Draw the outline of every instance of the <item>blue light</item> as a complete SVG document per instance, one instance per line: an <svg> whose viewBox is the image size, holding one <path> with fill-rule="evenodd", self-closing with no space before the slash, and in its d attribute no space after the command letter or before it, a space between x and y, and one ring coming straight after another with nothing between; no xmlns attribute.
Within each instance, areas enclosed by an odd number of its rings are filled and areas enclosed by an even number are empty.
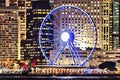
<svg viewBox="0 0 120 80"><path fill-rule="evenodd" d="M71 32L69 32L70 36L70 41L73 42L74 42L74 38L75 38L74 34Z"/></svg>
<svg viewBox="0 0 120 80"><path fill-rule="evenodd" d="M69 40L70 36L71 35L67 32L63 32L61 35L61 39L63 42L67 42Z"/></svg>

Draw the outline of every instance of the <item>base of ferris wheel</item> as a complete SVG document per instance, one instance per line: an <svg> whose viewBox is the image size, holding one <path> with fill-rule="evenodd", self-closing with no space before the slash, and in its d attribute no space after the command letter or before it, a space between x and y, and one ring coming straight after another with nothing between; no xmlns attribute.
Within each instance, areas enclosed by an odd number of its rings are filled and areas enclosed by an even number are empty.
<svg viewBox="0 0 120 80"><path fill-rule="evenodd" d="M45 64L47 65L36 65L36 67L50 67L48 68L52 67L56 67L63 68L61 67L68 68L78 68L76 67L81 68L88 68L88 67L84 65L80 66L76 65L57 65L53 64L55 65L48 64L50 65Z"/></svg>
<svg viewBox="0 0 120 80"><path fill-rule="evenodd" d="M47 62L46 65L40 65L43 66L56 67L86 67L86 63L81 64L79 63L75 64L77 63L73 64L64 64L64 61L63 64L61 64L57 63L59 64L55 63Z"/></svg>

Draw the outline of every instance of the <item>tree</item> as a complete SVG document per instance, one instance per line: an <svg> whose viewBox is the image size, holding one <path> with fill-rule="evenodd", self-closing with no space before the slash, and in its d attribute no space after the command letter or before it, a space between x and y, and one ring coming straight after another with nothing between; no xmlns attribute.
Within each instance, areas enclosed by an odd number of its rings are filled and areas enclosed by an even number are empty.
<svg viewBox="0 0 120 80"><path fill-rule="evenodd" d="M114 68L116 67L116 63L111 61L106 61L102 63L99 65L100 70L101 69L105 69L106 68L110 70L110 71L114 71L118 69Z"/></svg>

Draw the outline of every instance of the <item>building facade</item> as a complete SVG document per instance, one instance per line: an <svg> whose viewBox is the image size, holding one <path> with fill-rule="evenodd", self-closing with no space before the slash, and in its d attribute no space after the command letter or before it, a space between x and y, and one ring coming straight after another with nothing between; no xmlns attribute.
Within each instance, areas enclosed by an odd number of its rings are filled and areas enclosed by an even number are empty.
<svg viewBox="0 0 120 80"><path fill-rule="evenodd" d="M105 50L114 50L118 48L119 48L120 44L120 37L119 39L120 32L119 34L120 31L119 27L120 29L119 19L120 13L119 15L120 8L119 4L120 4L119 0L102 0L102 49Z"/></svg>
<svg viewBox="0 0 120 80"><path fill-rule="evenodd" d="M18 35L20 35L20 38L18 42L19 42L20 47L18 51L20 52L18 52L19 56L18 59L23 59L23 55L21 55L21 49L22 49L21 45L21 41L26 39L26 10L27 8L31 8L31 0L1 0L1 6L4 6L10 8L8 7L15 9L13 8L17 7L17 11L19 16L20 16L20 21L19 19L20 23L19 21L20 25L19 31Z"/></svg>
<svg viewBox="0 0 120 80"><path fill-rule="evenodd" d="M43 59L42 54L40 50L39 44L39 40L38 35L39 37L39 32L40 26L42 22L45 17L50 11L51 10L50 1L48 0L35 0L37 1L33 1L32 0L31 5L32 8L27 9L27 20L26 35L26 40L24 40L22 41L22 45L20 46L24 47L22 49L22 53L20 54L24 55L24 59L28 60L33 58L35 57L42 60ZM46 46L48 45L50 44L46 44Z"/></svg>
<svg viewBox="0 0 120 80"><path fill-rule="evenodd" d="M112 20L112 49L116 49L120 47L120 1L118 0L113 0L112 7L112 17L113 15Z"/></svg>
<svg viewBox="0 0 120 80"><path fill-rule="evenodd" d="M102 6L101 8L102 4L101 6L102 1L100 0L91 0L93 1L85 0L79 0L81 1L75 0L56 0L54 3L54 7L57 7L63 5L71 5L76 6L82 9L88 13L92 18L94 22L97 29L97 41L98 39L97 44L97 48L101 48L102 44L101 46L101 27L100 27L102 22L101 21L101 14L100 14L102 11ZM78 24L81 22L77 21L79 22L75 21L77 22L73 24ZM61 22L66 20L60 20ZM78 18L77 20L79 20ZM79 16L78 17L79 19Z"/></svg>
<svg viewBox="0 0 120 80"><path fill-rule="evenodd" d="M112 48L112 44L110 44L110 40L111 38L110 35L111 37L110 31L110 27L112 30L112 21L111 23L112 19L112 14L111 7L112 1L110 0L105 1L107 0L103 0L102 3L102 36L101 34L102 38L102 43L103 41L102 46L103 51L104 50L108 50Z"/></svg>
<svg viewBox="0 0 120 80"><path fill-rule="evenodd" d="M21 51L17 54L20 54L19 59L28 59L26 58L30 56L34 57L33 56L41 55L39 54L41 53L40 50L38 42L38 36L39 28L41 24L41 23L44 18L50 11L51 6L54 0L40 0L42 1L38 0L3 0L2 3L4 3L4 6L14 8L14 7L18 7L18 14L20 17L20 27L19 31L20 30L18 34L20 35L20 38L18 42L20 42L20 47L19 51ZM25 57L26 55L27 57Z"/></svg>
<svg viewBox="0 0 120 80"><path fill-rule="evenodd" d="M26 38L26 8L30 6L30 4L28 4L30 0L6 0L6 7L18 7L18 14L20 17L20 30L21 40L25 40Z"/></svg>
<svg viewBox="0 0 120 80"><path fill-rule="evenodd" d="M20 46L19 52L20 51L18 54L20 54L19 59L23 59L24 54L23 56L21 53L23 52L21 51L23 47L21 46L22 42L22 40L26 40L26 10L27 8L31 8L31 0L4 0L5 2L5 6L7 7L11 7L12 8L17 7L18 9L18 14L20 17L20 29L18 30L20 30L18 34L20 35L20 40L19 38Z"/></svg>
<svg viewBox="0 0 120 80"><path fill-rule="evenodd" d="M19 52L20 46L19 42L20 36L18 33L19 33L20 26L19 22L20 18L17 13L18 9L17 11L17 8L10 8L4 7L0 7L0 60L5 60L9 59L11 60L18 59L19 55L20 55Z"/></svg>
<svg viewBox="0 0 120 80"><path fill-rule="evenodd" d="M20 38L19 42L20 42L20 46L19 52L20 50L19 55L20 53L19 59L23 59L24 58L24 54L23 56L22 53L24 51L22 51L24 47L21 45L21 44L25 44L21 42L25 41L23 40L26 40L26 33L27 29L26 31L27 20L26 22L27 18L26 20L27 15L25 14L27 14L26 10L29 9L31 9L31 1L33 0L4 0L5 2L5 6L8 7L14 7L12 8L17 7L18 7L18 14L20 17L20 31L19 32Z"/></svg>

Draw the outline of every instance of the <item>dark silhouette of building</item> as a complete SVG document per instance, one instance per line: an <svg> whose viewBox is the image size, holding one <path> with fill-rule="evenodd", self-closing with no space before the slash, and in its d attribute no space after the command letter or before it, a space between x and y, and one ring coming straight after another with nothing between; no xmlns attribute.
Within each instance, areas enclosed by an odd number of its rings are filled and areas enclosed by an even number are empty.
<svg viewBox="0 0 120 80"><path fill-rule="evenodd" d="M24 40L20 43L22 43L23 50L22 48L22 53L24 53L24 59L32 59L33 57L40 58L41 60L43 59L42 54L40 51L39 42L39 32L40 26L42 22L46 15L50 12L51 8L49 1L50 0L40 0L36 1L32 1L31 4L32 6L31 7L33 8L27 9L27 21L26 25L27 23L26 27L27 25L26 30L26 40Z"/></svg>
<svg viewBox="0 0 120 80"><path fill-rule="evenodd" d="M5 6L5 0L0 0L0 6Z"/></svg>

